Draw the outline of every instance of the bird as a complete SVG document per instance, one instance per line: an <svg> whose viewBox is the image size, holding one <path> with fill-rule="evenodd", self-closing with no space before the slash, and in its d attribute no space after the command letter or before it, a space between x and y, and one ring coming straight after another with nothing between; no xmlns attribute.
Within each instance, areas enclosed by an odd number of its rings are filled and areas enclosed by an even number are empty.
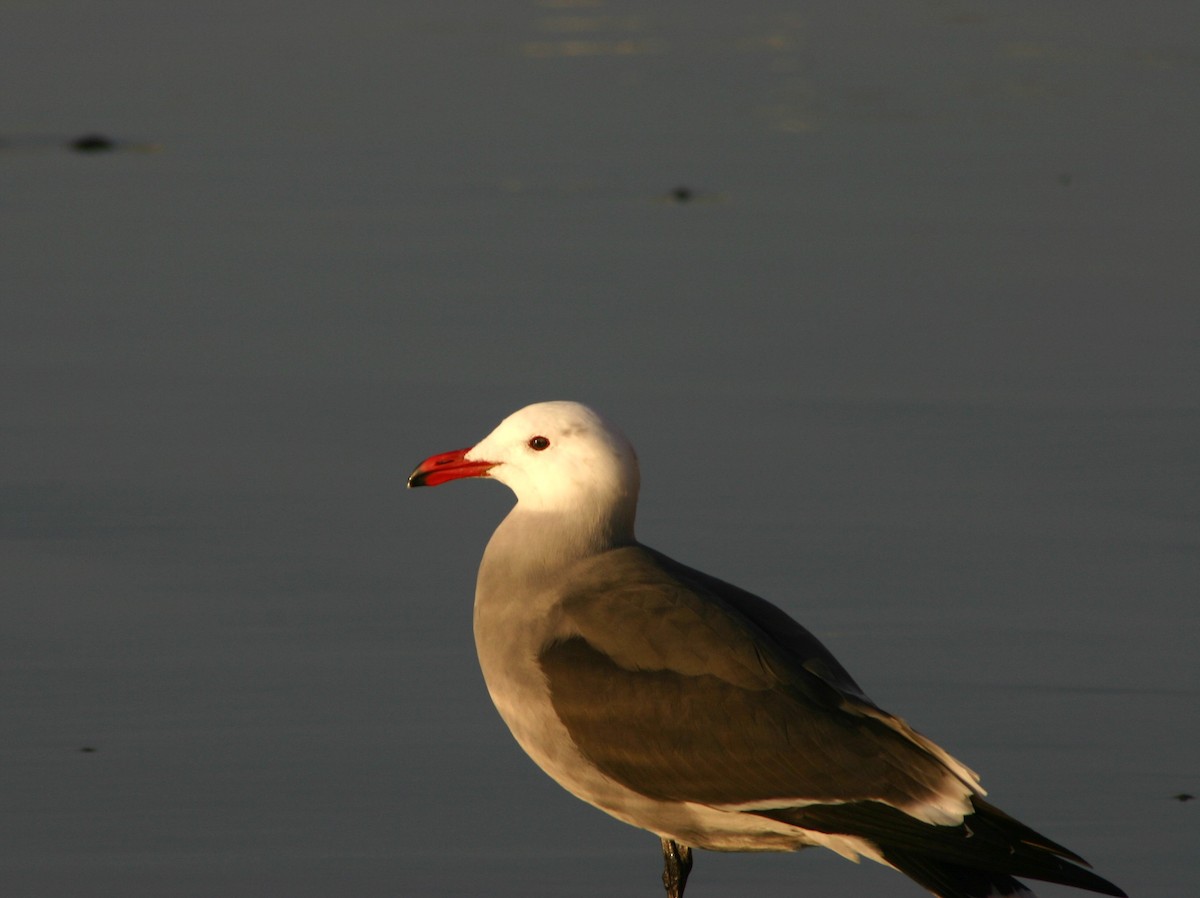
<svg viewBox="0 0 1200 898"><path fill-rule="evenodd" d="M672 559L636 540L634 528L641 474L631 441L601 415L576 401L534 403L510 415L475 446L429 456L414 469L407 487L427 487L467 478L496 479L516 494L515 504L487 543L477 575L473 628L479 662L492 702L522 748L542 770L575 796L624 822L658 836L663 859L663 886L669 898L683 898L696 851L794 851L818 845L856 862L862 857L892 867L940 898L1033 897L1033 892L1015 877L1057 883L1111 896L1126 896L1121 889L1091 871L1080 856L1029 828L987 801L978 774L899 718L878 707L823 644L780 608L749 592Z"/></svg>

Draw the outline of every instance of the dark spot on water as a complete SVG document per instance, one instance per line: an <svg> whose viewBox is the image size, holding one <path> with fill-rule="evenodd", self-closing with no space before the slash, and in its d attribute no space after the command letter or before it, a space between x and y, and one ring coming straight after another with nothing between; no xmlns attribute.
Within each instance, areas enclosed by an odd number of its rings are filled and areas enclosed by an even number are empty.
<svg viewBox="0 0 1200 898"><path fill-rule="evenodd" d="M1196 796L1188 793L1180 793L1172 797L1175 801L1184 802L1195 800Z"/></svg>
<svg viewBox="0 0 1200 898"><path fill-rule="evenodd" d="M75 151L88 153L108 151L114 149L116 145L112 139L100 134L92 133L77 137L69 142L69 147Z"/></svg>
<svg viewBox="0 0 1200 898"><path fill-rule="evenodd" d="M677 186L669 194L670 198L679 203L687 202L694 198L693 190L685 186Z"/></svg>
<svg viewBox="0 0 1200 898"><path fill-rule="evenodd" d="M85 753L93 753L97 751L96 747L92 746L84 746L80 748L80 752Z"/></svg>

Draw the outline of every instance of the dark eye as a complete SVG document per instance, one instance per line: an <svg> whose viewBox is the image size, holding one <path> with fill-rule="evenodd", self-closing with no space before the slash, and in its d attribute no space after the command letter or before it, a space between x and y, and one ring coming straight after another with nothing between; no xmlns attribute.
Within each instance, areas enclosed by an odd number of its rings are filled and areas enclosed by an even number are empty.
<svg viewBox="0 0 1200 898"><path fill-rule="evenodd" d="M536 451L541 451L547 449L550 445L550 440L543 436L534 436L529 440L527 445Z"/></svg>

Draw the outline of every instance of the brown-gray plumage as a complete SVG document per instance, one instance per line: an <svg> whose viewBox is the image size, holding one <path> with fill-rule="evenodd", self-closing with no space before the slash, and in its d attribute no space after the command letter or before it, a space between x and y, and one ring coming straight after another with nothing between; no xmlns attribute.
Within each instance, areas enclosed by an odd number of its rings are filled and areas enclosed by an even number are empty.
<svg viewBox="0 0 1200 898"><path fill-rule="evenodd" d="M782 611L753 594L676 562L636 542L633 527L639 479L635 453L622 435L585 406L559 402L533 405L509 417L478 446L429 458L410 477L410 486L433 485L466 476L495 478L512 487L519 502L490 540L479 574L475 613L476 642L486 682L499 711L531 758L568 790L620 819L660 836L668 896L682 897L694 847L718 850L792 850L819 844L854 860L863 855L905 873L941 898L1031 895L1015 876L1046 880L1121 897L1121 890L1080 866L1082 859L986 803L976 774L899 719L875 706L824 645Z"/></svg>
<svg viewBox="0 0 1200 898"><path fill-rule="evenodd" d="M561 614L567 635L548 644L537 659L548 681L552 705L581 751L606 774L655 799L725 805L797 797L810 801L883 800L898 806L923 802L936 794L946 778L946 765L911 740L891 717L845 689L858 689L824 647L797 625L786 647L746 612L759 609L750 594L682 566L642 546L627 546L598 555L574 569L562 586Z"/></svg>

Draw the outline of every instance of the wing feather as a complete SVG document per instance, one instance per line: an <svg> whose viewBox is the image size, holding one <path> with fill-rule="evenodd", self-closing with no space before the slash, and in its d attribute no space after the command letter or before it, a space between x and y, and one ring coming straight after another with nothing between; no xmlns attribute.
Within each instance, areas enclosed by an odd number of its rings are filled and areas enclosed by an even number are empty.
<svg viewBox="0 0 1200 898"><path fill-rule="evenodd" d="M562 599L560 630L539 656L556 712L582 753L605 773L634 790L653 798L743 808L876 800L935 822L958 820L972 809L967 797L980 790L968 770L901 722L873 706L820 643L782 612L752 596L713 580L680 575L681 566L638 546L610 552L572 577ZM767 615L760 606L745 614L749 596L791 624L784 645L755 620ZM813 670L831 671L829 679Z"/></svg>

